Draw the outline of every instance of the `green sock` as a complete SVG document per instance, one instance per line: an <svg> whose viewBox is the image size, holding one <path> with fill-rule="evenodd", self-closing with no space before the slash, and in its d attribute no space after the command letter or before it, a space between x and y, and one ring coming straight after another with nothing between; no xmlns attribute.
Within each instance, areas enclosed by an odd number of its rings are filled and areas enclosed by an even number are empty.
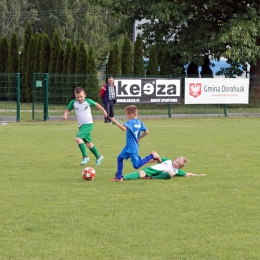
<svg viewBox="0 0 260 260"><path fill-rule="evenodd" d="M82 153L83 157L87 157L87 152L86 145L83 143L79 144L78 145Z"/></svg>
<svg viewBox="0 0 260 260"><path fill-rule="evenodd" d="M140 173L138 172L134 172L124 175L124 180L130 180L139 179L140 177Z"/></svg>
<svg viewBox="0 0 260 260"><path fill-rule="evenodd" d="M162 173L156 176L152 176L153 179L170 179L171 177L169 173L167 172L162 172Z"/></svg>
<svg viewBox="0 0 260 260"><path fill-rule="evenodd" d="M90 150L94 155L97 159L98 157L99 159L100 155L96 147L93 145L92 149L91 147Z"/></svg>

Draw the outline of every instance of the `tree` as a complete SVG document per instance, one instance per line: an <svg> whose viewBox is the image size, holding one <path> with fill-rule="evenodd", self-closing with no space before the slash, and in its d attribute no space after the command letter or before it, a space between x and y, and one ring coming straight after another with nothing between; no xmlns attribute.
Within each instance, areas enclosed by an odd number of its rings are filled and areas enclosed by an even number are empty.
<svg viewBox="0 0 260 260"><path fill-rule="evenodd" d="M132 48L130 40L125 35L124 40L121 55L121 71L122 75L131 75L133 72L133 61Z"/></svg>
<svg viewBox="0 0 260 260"><path fill-rule="evenodd" d="M6 72L11 73L17 73L19 70L19 48L18 41L16 33L13 33L13 34L10 41L8 52L8 58L6 66ZM8 100L12 100L14 94L16 94L16 86L14 83L14 76L12 75L8 75L8 80L7 89L5 89L5 92Z"/></svg>
<svg viewBox="0 0 260 260"><path fill-rule="evenodd" d="M134 47L133 69L134 75L144 76L145 72L144 67L144 63L143 56L144 58L143 48L143 44L142 39L140 34L138 34L135 42Z"/></svg>
<svg viewBox="0 0 260 260"><path fill-rule="evenodd" d="M72 44L70 40L68 40L66 44L64 54L63 65L63 69L62 73L65 74L69 73L68 72L68 64L69 60L72 47Z"/></svg>
<svg viewBox="0 0 260 260"><path fill-rule="evenodd" d="M199 65L203 65L205 56L210 55L211 59L219 60L222 57L227 58L233 64L242 64L245 68L247 63L251 64L250 71L250 76L251 86L260 88L260 82L252 84L252 78L256 75L260 75L260 25L259 21L260 9L259 1L229 0L212 0L200 1L167 0L163 1L153 0L146 0L142 1L132 0L130 6L128 1L114 0L106 1L94 0L108 7L117 14L122 14L129 21L141 20L146 17L151 18L148 22L142 25L143 33L143 37L148 45L155 43L159 46L167 44L171 52L171 56L179 57L178 62L184 64L193 61ZM122 28L126 22L122 18Z"/></svg>
<svg viewBox="0 0 260 260"><path fill-rule="evenodd" d="M147 72L145 73L148 75L158 75L158 63L156 50L156 46L154 45L150 47L149 56L149 60L147 68Z"/></svg>
<svg viewBox="0 0 260 260"><path fill-rule="evenodd" d="M2 0L0 3L0 8L1 12L0 19L0 35L6 35L8 39L12 37L13 33L15 32L20 43L22 39L24 32L23 24L26 24L29 19L30 21L30 18L34 17L34 14L30 12L25 13L25 1L17 0Z"/></svg>
<svg viewBox="0 0 260 260"><path fill-rule="evenodd" d="M9 45L7 37L6 38L5 36L1 38L0 43L0 73L4 73L6 71L6 67L8 59L9 47Z"/></svg>
<svg viewBox="0 0 260 260"><path fill-rule="evenodd" d="M95 59L93 47L90 45L88 48L88 53L87 58L88 56L87 63L87 73L86 88L86 92L89 97L95 100L99 99L98 98L99 88L98 82L99 83L97 76L97 72Z"/></svg>
<svg viewBox="0 0 260 260"><path fill-rule="evenodd" d="M52 39L50 45L50 58L48 72L53 74L56 70L56 66L59 52L60 48L60 41L58 33L56 29L53 34ZM49 102L53 104L54 104L57 99L57 96L60 92L59 86L60 85L56 84L56 80L53 80L49 85Z"/></svg>
<svg viewBox="0 0 260 260"><path fill-rule="evenodd" d="M112 49L110 53L111 55L112 56L108 58L110 59L109 65L110 63L109 67L108 74L115 75L119 75L121 71L121 67L120 56L119 46L117 42L115 42Z"/></svg>
<svg viewBox="0 0 260 260"><path fill-rule="evenodd" d="M33 9L37 14L38 27L51 38L54 30L58 31L62 45L65 44L69 39L78 46L80 40L82 40L87 46L92 45L96 53L98 64L105 60L106 60L109 49L111 43L117 35L114 34L112 41L110 36L112 31L114 31L118 26L117 19L112 17L109 10L93 4L92 1L86 0L77 1L67 0L44 1L40 0L31 0L33 3Z"/></svg>
<svg viewBox="0 0 260 260"><path fill-rule="evenodd" d="M109 54L108 60L106 68L106 74L108 75L112 75L112 71L113 57L114 56L113 53L114 49L112 48L111 47Z"/></svg>
<svg viewBox="0 0 260 260"><path fill-rule="evenodd" d="M36 40L35 47L34 60L34 64L33 68L34 73L39 73L40 71L40 60L41 46L42 38L42 34L36 33L35 36L35 42Z"/></svg>
<svg viewBox="0 0 260 260"><path fill-rule="evenodd" d="M40 57L40 73L48 73L49 64L50 60L50 53L51 49L50 42L49 38L47 34L42 34L41 48Z"/></svg>
<svg viewBox="0 0 260 260"><path fill-rule="evenodd" d="M53 103L57 100L57 96L62 97L63 97L63 79L64 79L62 75L61 76L63 69L63 65L64 51L62 46L60 44L60 47L57 58L55 72L55 87L54 91L55 95L55 98L53 98ZM59 104L65 104L61 102L64 100L59 99Z"/></svg>
<svg viewBox="0 0 260 260"><path fill-rule="evenodd" d="M166 50L164 50L162 55L160 67L160 75L169 75L173 73L172 66L171 58Z"/></svg>
<svg viewBox="0 0 260 260"><path fill-rule="evenodd" d="M76 86L75 81L76 64L77 52L77 48L75 44L73 44L71 49L70 56L68 62L68 68L67 73L70 74L67 78L67 84L68 92L70 93L67 98L68 98L66 104L74 95L74 90Z"/></svg>
<svg viewBox="0 0 260 260"><path fill-rule="evenodd" d="M77 56L77 48L75 44L73 44L71 50L70 56L68 62L68 73L71 74L75 74L76 70L76 66L77 62L76 60Z"/></svg>
<svg viewBox="0 0 260 260"><path fill-rule="evenodd" d="M32 102L32 92L33 88L32 83L32 78L34 67L33 69L34 60L35 46L36 42L35 40L35 36L31 36L27 52L26 68L25 77L25 84L22 90L22 95L24 98L23 102Z"/></svg>
<svg viewBox="0 0 260 260"><path fill-rule="evenodd" d="M79 45L78 46L77 51L76 68L76 74L86 74L87 58L87 54L85 46L83 42L84 41L80 41Z"/></svg>
<svg viewBox="0 0 260 260"><path fill-rule="evenodd" d="M60 49L60 42L59 35L56 29L53 34L53 36L51 42L51 46L50 57L49 70L48 68L49 73L55 73L57 60L59 51Z"/></svg>
<svg viewBox="0 0 260 260"><path fill-rule="evenodd" d="M83 42L84 41L80 41L80 42L77 49L76 67L76 85L79 86L79 85L84 88L85 88L85 78L87 62L87 55L85 46ZM84 76L82 75L83 73L84 75Z"/></svg>
<svg viewBox="0 0 260 260"><path fill-rule="evenodd" d="M26 88L25 83L26 85L25 81L27 65L27 61L28 51L30 40L33 34L31 22L28 22L26 28L24 32L24 43L22 51L22 56L20 72L21 74L21 100L25 103L27 99L25 95L26 95L26 91L23 91L23 88Z"/></svg>
<svg viewBox="0 0 260 260"><path fill-rule="evenodd" d="M9 51L7 63L7 72L12 73L18 73L19 71L19 45L18 41L17 34L14 32L11 38L9 47Z"/></svg>
<svg viewBox="0 0 260 260"><path fill-rule="evenodd" d="M204 78L213 78L213 73L210 67L210 60L208 56L206 56L205 59L203 66L202 64L201 77Z"/></svg>
<svg viewBox="0 0 260 260"><path fill-rule="evenodd" d="M189 63L189 64L187 68L187 77L196 78L200 77L199 76L198 72L198 68L197 64L196 64L193 62Z"/></svg>
<svg viewBox="0 0 260 260"><path fill-rule="evenodd" d="M59 52L58 54L56 66L55 73L58 74L62 74L63 70L63 64L64 54L64 50L62 46L60 46Z"/></svg>
<svg viewBox="0 0 260 260"><path fill-rule="evenodd" d="M0 74L4 73L6 72L6 68L8 60L9 48L9 43L7 37L2 37L0 41ZM0 93L0 100L5 100L5 92L7 91L8 85L6 82L6 76L3 74L2 76L1 74L0 85L0 89L4 90L3 91L3 93Z"/></svg>
<svg viewBox="0 0 260 260"><path fill-rule="evenodd" d="M63 67L62 74L63 72L62 86L63 98L63 102L66 104L69 100L71 96L71 90L69 87L69 83L67 78L68 70L68 64L72 47L72 44L70 40L69 39L66 43L64 54L63 63Z"/></svg>

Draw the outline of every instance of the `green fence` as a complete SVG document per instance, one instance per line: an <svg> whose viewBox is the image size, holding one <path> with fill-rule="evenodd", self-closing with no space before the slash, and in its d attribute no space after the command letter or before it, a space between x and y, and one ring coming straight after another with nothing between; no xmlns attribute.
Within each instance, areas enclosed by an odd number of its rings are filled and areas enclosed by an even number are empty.
<svg viewBox="0 0 260 260"><path fill-rule="evenodd" d="M47 120L58 116L61 117L66 106L70 100L74 98L73 88L80 85L85 88L88 97L102 104L99 94L99 90L102 85L106 83L106 79L110 76L117 78L144 78L143 76L121 75L110 75L102 74L94 75L56 74L33 74L32 79L32 101L29 103L21 103L21 110L20 107L20 74L0 74L0 121L9 120L11 116L13 120L20 121L20 112L22 112L22 120ZM169 117L174 115L189 114L211 114L222 116L227 116L233 114L239 114L241 113L251 115L260 113L260 77L253 78L250 83L249 104L215 105L208 104L206 105L188 105L184 104L184 85L185 75L171 75L167 76L155 75L148 78L182 78L181 90L182 100L181 104L142 104L138 105L139 115L165 115ZM124 115L123 110L126 104L117 104L115 107L116 115ZM100 115L100 112L93 109L93 115Z"/></svg>
<svg viewBox="0 0 260 260"><path fill-rule="evenodd" d="M0 121L4 121L6 120L10 121L14 121L14 117L16 122L20 122L20 73L0 73Z"/></svg>

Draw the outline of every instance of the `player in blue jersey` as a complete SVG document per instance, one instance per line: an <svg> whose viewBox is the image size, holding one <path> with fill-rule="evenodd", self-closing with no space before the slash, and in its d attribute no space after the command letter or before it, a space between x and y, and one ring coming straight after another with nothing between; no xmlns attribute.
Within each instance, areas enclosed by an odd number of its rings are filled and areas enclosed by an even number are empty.
<svg viewBox="0 0 260 260"><path fill-rule="evenodd" d="M111 122L117 125L122 131L126 131L126 145L120 153L117 158L117 171L115 177L109 181L116 182L123 182L123 177L122 175L123 171L123 161L130 158L134 168L137 169L141 167L152 160L156 160L161 162L159 155L154 151L143 159L139 155L139 141L149 133L148 129L145 126L142 121L137 118L138 112L137 107L133 105L125 107L124 111L128 121L122 125L116 119L112 117L110 118Z"/></svg>
<svg viewBox="0 0 260 260"><path fill-rule="evenodd" d="M76 141L78 145L83 157L80 165L84 165L88 163L90 159L88 155L87 156L87 152L86 145L90 151L95 155L96 159L96 165L99 166L104 158L98 151L96 147L92 144L91 132L93 128L93 120L91 112L91 107L95 107L103 112L105 118L107 117L107 113L103 107L99 104L91 99L86 98L86 94L84 88L80 87L76 87L74 91L75 97L72 101L70 101L63 115L63 119L66 120L69 113L74 109L76 114L79 130L76 136Z"/></svg>

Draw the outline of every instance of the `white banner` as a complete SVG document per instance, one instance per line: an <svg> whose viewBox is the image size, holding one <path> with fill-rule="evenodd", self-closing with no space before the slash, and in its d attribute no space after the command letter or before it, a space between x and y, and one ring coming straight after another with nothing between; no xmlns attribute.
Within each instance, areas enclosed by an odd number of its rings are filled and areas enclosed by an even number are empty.
<svg viewBox="0 0 260 260"><path fill-rule="evenodd" d="M185 104L248 104L249 100L249 78L238 78L240 79L234 78L185 78Z"/></svg>
<svg viewBox="0 0 260 260"><path fill-rule="evenodd" d="M114 81L116 88L117 103L158 103L156 104L165 103L173 103L177 104L181 103L181 88L180 79L167 79L145 78L141 78L137 79L133 78L134 79L114 79Z"/></svg>

